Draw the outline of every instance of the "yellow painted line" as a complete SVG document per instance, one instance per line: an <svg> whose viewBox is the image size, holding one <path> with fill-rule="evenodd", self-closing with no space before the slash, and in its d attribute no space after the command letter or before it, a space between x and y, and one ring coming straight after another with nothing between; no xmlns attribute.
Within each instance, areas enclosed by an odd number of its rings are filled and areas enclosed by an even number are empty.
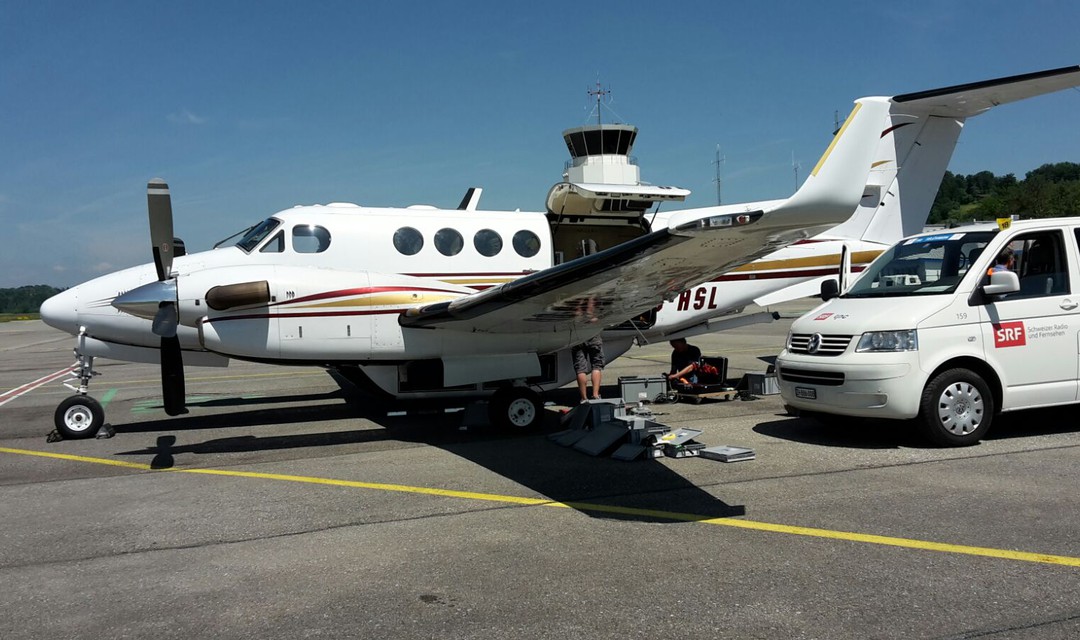
<svg viewBox="0 0 1080 640"><path fill-rule="evenodd" d="M731 518L710 518L703 515L582 502L560 502L542 498L533 498L394 484L354 481L295 475L213 469L154 469L147 464L48 452L0 447L0 453L32 456L129 468L145 471L156 471L294 482L309 484L367 489L529 506L568 508L578 510L730 527L751 530L913 549L1063 566L1080 567L1080 557L1067 556L944 543L906 538L780 524Z"/></svg>

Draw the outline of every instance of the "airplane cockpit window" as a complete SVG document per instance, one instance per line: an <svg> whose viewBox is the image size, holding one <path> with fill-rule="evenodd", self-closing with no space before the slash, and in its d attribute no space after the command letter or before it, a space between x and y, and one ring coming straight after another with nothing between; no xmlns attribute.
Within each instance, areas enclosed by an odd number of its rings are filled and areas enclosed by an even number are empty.
<svg viewBox="0 0 1080 640"><path fill-rule="evenodd" d="M535 256L540 251L540 239L536 234L528 230L520 230L513 237L513 246L516 252L521 256L526 258Z"/></svg>
<svg viewBox="0 0 1080 640"><path fill-rule="evenodd" d="M248 230L247 233L235 244L245 252L249 253L276 228L282 223L274 218L269 218Z"/></svg>
<svg viewBox="0 0 1080 640"><path fill-rule="evenodd" d="M410 227L402 227L395 232L393 238L393 243L396 249L401 253L405 255L415 255L422 249L424 242L423 236L417 229Z"/></svg>
<svg viewBox="0 0 1080 640"><path fill-rule="evenodd" d="M280 253L284 252L285 244L285 236L284 231L279 231L273 238L265 243L259 251L262 253Z"/></svg>
<svg viewBox="0 0 1080 640"><path fill-rule="evenodd" d="M295 252L300 253L317 253L325 251L330 246L330 234L328 230L323 227L315 225L298 225L293 227L292 234L292 247Z"/></svg>
<svg viewBox="0 0 1080 640"><path fill-rule="evenodd" d="M450 228L443 228L436 233L434 242L437 249L440 253L446 256L452 256L457 254L463 249L463 236L457 231Z"/></svg>
<svg viewBox="0 0 1080 640"><path fill-rule="evenodd" d="M495 256L502 250L503 244L502 238L496 231L489 229L483 229L474 234L474 246L478 253L484 256L489 257Z"/></svg>

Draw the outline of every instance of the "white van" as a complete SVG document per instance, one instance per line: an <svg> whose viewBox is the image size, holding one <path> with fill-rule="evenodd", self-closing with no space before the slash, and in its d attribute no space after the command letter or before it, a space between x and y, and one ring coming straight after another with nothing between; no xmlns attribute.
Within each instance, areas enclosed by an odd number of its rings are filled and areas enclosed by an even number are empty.
<svg viewBox="0 0 1080 640"><path fill-rule="evenodd" d="M931 441L946 446L972 445L985 436L997 412L1078 402L1080 355L1080 251L1080 217L1013 222L1009 225L978 225L919 235L902 240L878 257L843 294L835 298L836 285L822 291L826 302L794 322L784 350L775 362L784 404L801 412L892 419L917 419L916 423ZM1013 270L995 270L995 258L1008 246L1016 257Z"/></svg>

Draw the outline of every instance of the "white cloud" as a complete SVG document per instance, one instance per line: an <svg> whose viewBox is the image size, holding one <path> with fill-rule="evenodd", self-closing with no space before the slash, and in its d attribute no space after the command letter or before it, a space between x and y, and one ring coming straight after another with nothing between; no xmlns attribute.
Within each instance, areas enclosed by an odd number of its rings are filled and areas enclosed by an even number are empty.
<svg viewBox="0 0 1080 640"><path fill-rule="evenodd" d="M167 117L170 122L174 124L187 125L200 125L206 123L207 119L197 115L186 108L177 113L169 114Z"/></svg>

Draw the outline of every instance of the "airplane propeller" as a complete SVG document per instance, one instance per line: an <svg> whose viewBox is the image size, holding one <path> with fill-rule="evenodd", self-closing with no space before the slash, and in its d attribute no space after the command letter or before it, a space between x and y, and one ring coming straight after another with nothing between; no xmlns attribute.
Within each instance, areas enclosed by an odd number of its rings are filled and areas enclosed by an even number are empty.
<svg viewBox="0 0 1080 640"><path fill-rule="evenodd" d="M160 337L160 355L163 401L165 412L170 415L187 413L185 406L185 388L182 353L177 333L179 322L178 290L176 280L172 275L172 264L175 250L184 246L173 237L172 209L168 185L161 178L154 178L147 185L148 209L152 249L158 280L141 286L117 296L112 302L112 306L125 313L152 320L152 332Z"/></svg>
<svg viewBox="0 0 1080 640"><path fill-rule="evenodd" d="M152 329L155 334L160 336L160 355L163 401L165 412L171 416L187 413L185 405L185 385L182 354L177 333L179 321L176 281L171 275L174 252L173 220L170 194L167 183L159 178L153 178L147 185L148 212L153 256L160 286L158 308L153 320Z"/></svg>

